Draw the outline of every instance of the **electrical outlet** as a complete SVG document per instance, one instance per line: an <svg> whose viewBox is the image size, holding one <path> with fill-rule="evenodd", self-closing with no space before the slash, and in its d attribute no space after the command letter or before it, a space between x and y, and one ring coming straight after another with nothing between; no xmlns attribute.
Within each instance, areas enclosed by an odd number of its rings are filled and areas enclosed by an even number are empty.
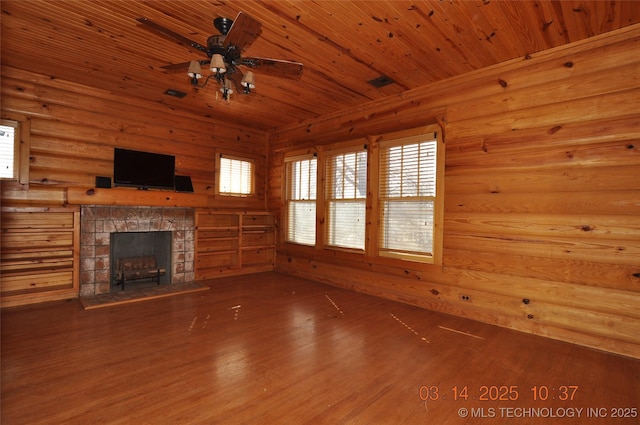
<svg viewBox="0 0 640 425"><path fill-rule="evenodd" d="M464 301L469 302L471 301L471 297L469 295L461 294L460 297L461 300Z"/></svg>

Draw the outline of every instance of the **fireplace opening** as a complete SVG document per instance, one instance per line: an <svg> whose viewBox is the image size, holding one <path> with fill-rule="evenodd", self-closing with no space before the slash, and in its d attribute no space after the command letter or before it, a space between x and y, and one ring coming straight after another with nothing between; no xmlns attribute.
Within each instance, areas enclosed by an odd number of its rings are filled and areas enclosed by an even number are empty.
<svg viewBox="0 0 640 425"><path fill-rule="evenodd" d="M122 290L122 286L118 280L118 259L137 257L154 257L158 267L167 271L159 277L159 282L152 277L129 280L125 282L126 288L137 288L167 284L171 284L171 263L172 231L153 231L151 232L121 232L111 233L110 238L110 274L111 278L110 291L113 292Z"/></svg>

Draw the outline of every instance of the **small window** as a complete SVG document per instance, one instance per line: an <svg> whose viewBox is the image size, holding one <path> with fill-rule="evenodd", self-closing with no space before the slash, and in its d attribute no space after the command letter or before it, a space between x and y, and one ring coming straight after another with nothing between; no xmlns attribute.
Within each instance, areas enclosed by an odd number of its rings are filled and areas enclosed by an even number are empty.
<svg viewBox="0 0 640 425"><path fill-rule="evenodd" d="M327 232L327 244L331 246L364 250L365 246L365 223L367 187L367 150L361 146L359 149L352 149L346 152L329 154L326 160L327 167L326 180Z"/></svg>
<svg viewBox="0 0 640 425"><path fill-rule="evenodd" d="M254 161L225 155L221 155L219 166L219 193L224 195L239 196L244 196L253 195L254 191Z"/></svg>
<svg viewBox="0 0 640 425"><path fill-rule="evenodd" d="M316 202L317 180L317 159L311 155L304 157L298 157L286 160L286 196L285 200L287 217L286 236L286 241L309 245L315 245L316 239Z"/></svg>
<svg viewBox="0 0 640 425"><path fill-rule="evenodd" d="M19 164L19 123L15 121L2 119L0 127L0 178L5 179L12 179L14 180L18 178Z"/></svg>

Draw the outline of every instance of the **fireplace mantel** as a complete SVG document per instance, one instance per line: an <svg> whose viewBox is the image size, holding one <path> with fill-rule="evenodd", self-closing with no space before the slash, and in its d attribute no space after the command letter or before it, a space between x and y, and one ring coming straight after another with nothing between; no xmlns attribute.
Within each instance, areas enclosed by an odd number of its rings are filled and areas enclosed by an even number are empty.
<svg viewBox="0 0 640 425"><path fill-rule="evenodd" d="M132 206L175 207L187 207L194 208L207 206L209 196L202 194L173 192L168 190L140 190L133 188L89 188L71 187L66 189L66 200L68 204L75 205L94 205L117 206Z"/></svg>

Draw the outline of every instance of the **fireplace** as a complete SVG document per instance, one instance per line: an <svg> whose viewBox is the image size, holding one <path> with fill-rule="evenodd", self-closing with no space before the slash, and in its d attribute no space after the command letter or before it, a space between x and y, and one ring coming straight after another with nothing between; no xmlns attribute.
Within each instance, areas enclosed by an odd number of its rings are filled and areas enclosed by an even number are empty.
<svg viewBox="0 0 640 425"><path fill-rule="evenodd" d="M86 206L81 207L81 233L80 256L81 263L80 296L90 296L108 293L117 288L112 286L114 273L113 269L116 256L147 255L156 255L167 271L163 284L179 284L194 281L194 212L193 208L161 207ZM126 233L130 236L142 236L141 247L133 248L126 239ZM166 252L145 252L145 250L154 249L161 245L165 245ZM118 242L119 237L125 237L125 242ZM150 243L154 248L149 248Z"/></svg>
<svg viewBox="0 0 640 425"><path fill-rule="evenodd" d="M155 259L156 268L171 270L171 252L172 232L168 231L151 231L147 232L117 232L111 233L110 244L110 260L111 292L123 289L122 283L115 278L118 273L118 260L123 260L133 258L151 257ZM170 284L170 275L165 273L160 276L157 276L158 284ZM152 278L140 275L141 282L132 281L126 287L139 286Z"/></svg>

